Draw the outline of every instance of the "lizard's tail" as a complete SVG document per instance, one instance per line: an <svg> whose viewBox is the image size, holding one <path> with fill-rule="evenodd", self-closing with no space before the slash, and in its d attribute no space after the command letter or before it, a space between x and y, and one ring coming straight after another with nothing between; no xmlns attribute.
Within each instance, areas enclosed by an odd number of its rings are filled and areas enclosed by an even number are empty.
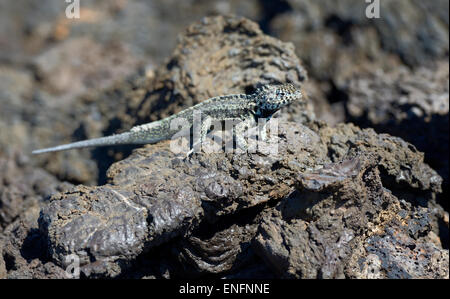
<svg viewBox="0 0 450 299"><path fill-rule="evenodd" d="M53 147L36 150L32 151L32 154L38 154L50 152L61 151L79 148L92 147L102 146L117 145L130 144L143 143L141 142L136 142L135 135L129 132L125 132L125 133L109 136L92 139L66 144Z"/></svg>

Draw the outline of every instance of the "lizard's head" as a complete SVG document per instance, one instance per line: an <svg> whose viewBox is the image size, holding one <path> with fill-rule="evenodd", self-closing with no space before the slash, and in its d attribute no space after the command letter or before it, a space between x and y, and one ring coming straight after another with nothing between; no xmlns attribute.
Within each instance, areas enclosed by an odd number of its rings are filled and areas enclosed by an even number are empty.
<svg viewBox="0 0 450 299"><path fill-rule="evenodd" d="M286 84L278 85L266 85L261 87L257 89L255 95L257 104L257 108L260 115L264 116L268 114L272 114L283 107L288 105L294 101L302 99L302 94L299 88L297 88L291 83Z"/></svg>

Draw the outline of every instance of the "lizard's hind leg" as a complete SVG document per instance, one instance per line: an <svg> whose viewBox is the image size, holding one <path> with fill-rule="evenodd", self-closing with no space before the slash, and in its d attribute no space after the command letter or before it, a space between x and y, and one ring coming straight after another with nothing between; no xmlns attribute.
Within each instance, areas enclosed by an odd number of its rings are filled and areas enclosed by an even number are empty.
<svg viewBox="0 0 450 299"><path fill-rule="evenodd" d="M201 152L203 143L205 140L210 127L211 127L212 119L210 116L206 117L204 121L201 122L200 132L196 133L194 128L193 137L193 143L192 147L188 153L187 151L186 157L190 157L193 153ZM199 136L196 135L199 134Z"/></svg>

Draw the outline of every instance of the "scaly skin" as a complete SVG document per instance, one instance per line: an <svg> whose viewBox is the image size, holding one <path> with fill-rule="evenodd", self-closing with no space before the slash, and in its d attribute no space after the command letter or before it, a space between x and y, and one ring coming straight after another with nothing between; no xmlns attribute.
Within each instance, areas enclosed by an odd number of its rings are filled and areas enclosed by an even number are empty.
<svg viewBox="0 0 450 299"><path fill-rule="evenodd" d="M32 154L37 154L81 148L125 144L149 144L169 139L176 134L180 132L179 126L175 126L173 121L177 119L183 119L184 123L189 127L193 126L196 119L196 112L202 116L199 142L203 142L213 121L239 121L234 130L237 142L241 145L245 144L244 135L246 128L254 127L257 123L258 119L262 118L268 121L276 111L296 100L301 100L302 96L301 91L291 84L284 84L282 85L268 85L257 89L255 93L250 95L240 94L213 97L185 110L164 119L150 123L134 127L130 131L120 134L77 142L33 151ZM265 140L265 125L262 131Z"/></svg>

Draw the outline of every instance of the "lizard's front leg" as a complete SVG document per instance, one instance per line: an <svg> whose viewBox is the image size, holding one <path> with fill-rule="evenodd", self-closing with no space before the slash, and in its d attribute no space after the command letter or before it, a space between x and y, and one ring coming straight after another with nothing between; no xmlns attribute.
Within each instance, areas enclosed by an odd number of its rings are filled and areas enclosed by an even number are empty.
<svg viewBox="0 0 450 299"><path fill-rule="evenodd" d="M267 122L269 122L265 119L263 119L258 121L258 128L259 140L262 141L266 141L267 139Z"/></svg>
<svg viewBox="0 0 450 299"><path fill-rule="evenodd" d="M188 157L194 152L200 152L204 141L205 141L209 128L211 127L212 119L210 116L207 116L204 121L201 122L199 136L198 140L195 140L191 149L186 155L186 157Z"/></svg>
<svg viewBox="0 0 450 299"><path fill-rule="evenodd" d="M255 125L255 122L253 118L249 117L245 118L237 124L234 128L234 135L236 139L236 144L237 148L235 149L240 149L245 152L247 152L248 148L248 144L245 137L248 135L248 130Z"/></svg>

